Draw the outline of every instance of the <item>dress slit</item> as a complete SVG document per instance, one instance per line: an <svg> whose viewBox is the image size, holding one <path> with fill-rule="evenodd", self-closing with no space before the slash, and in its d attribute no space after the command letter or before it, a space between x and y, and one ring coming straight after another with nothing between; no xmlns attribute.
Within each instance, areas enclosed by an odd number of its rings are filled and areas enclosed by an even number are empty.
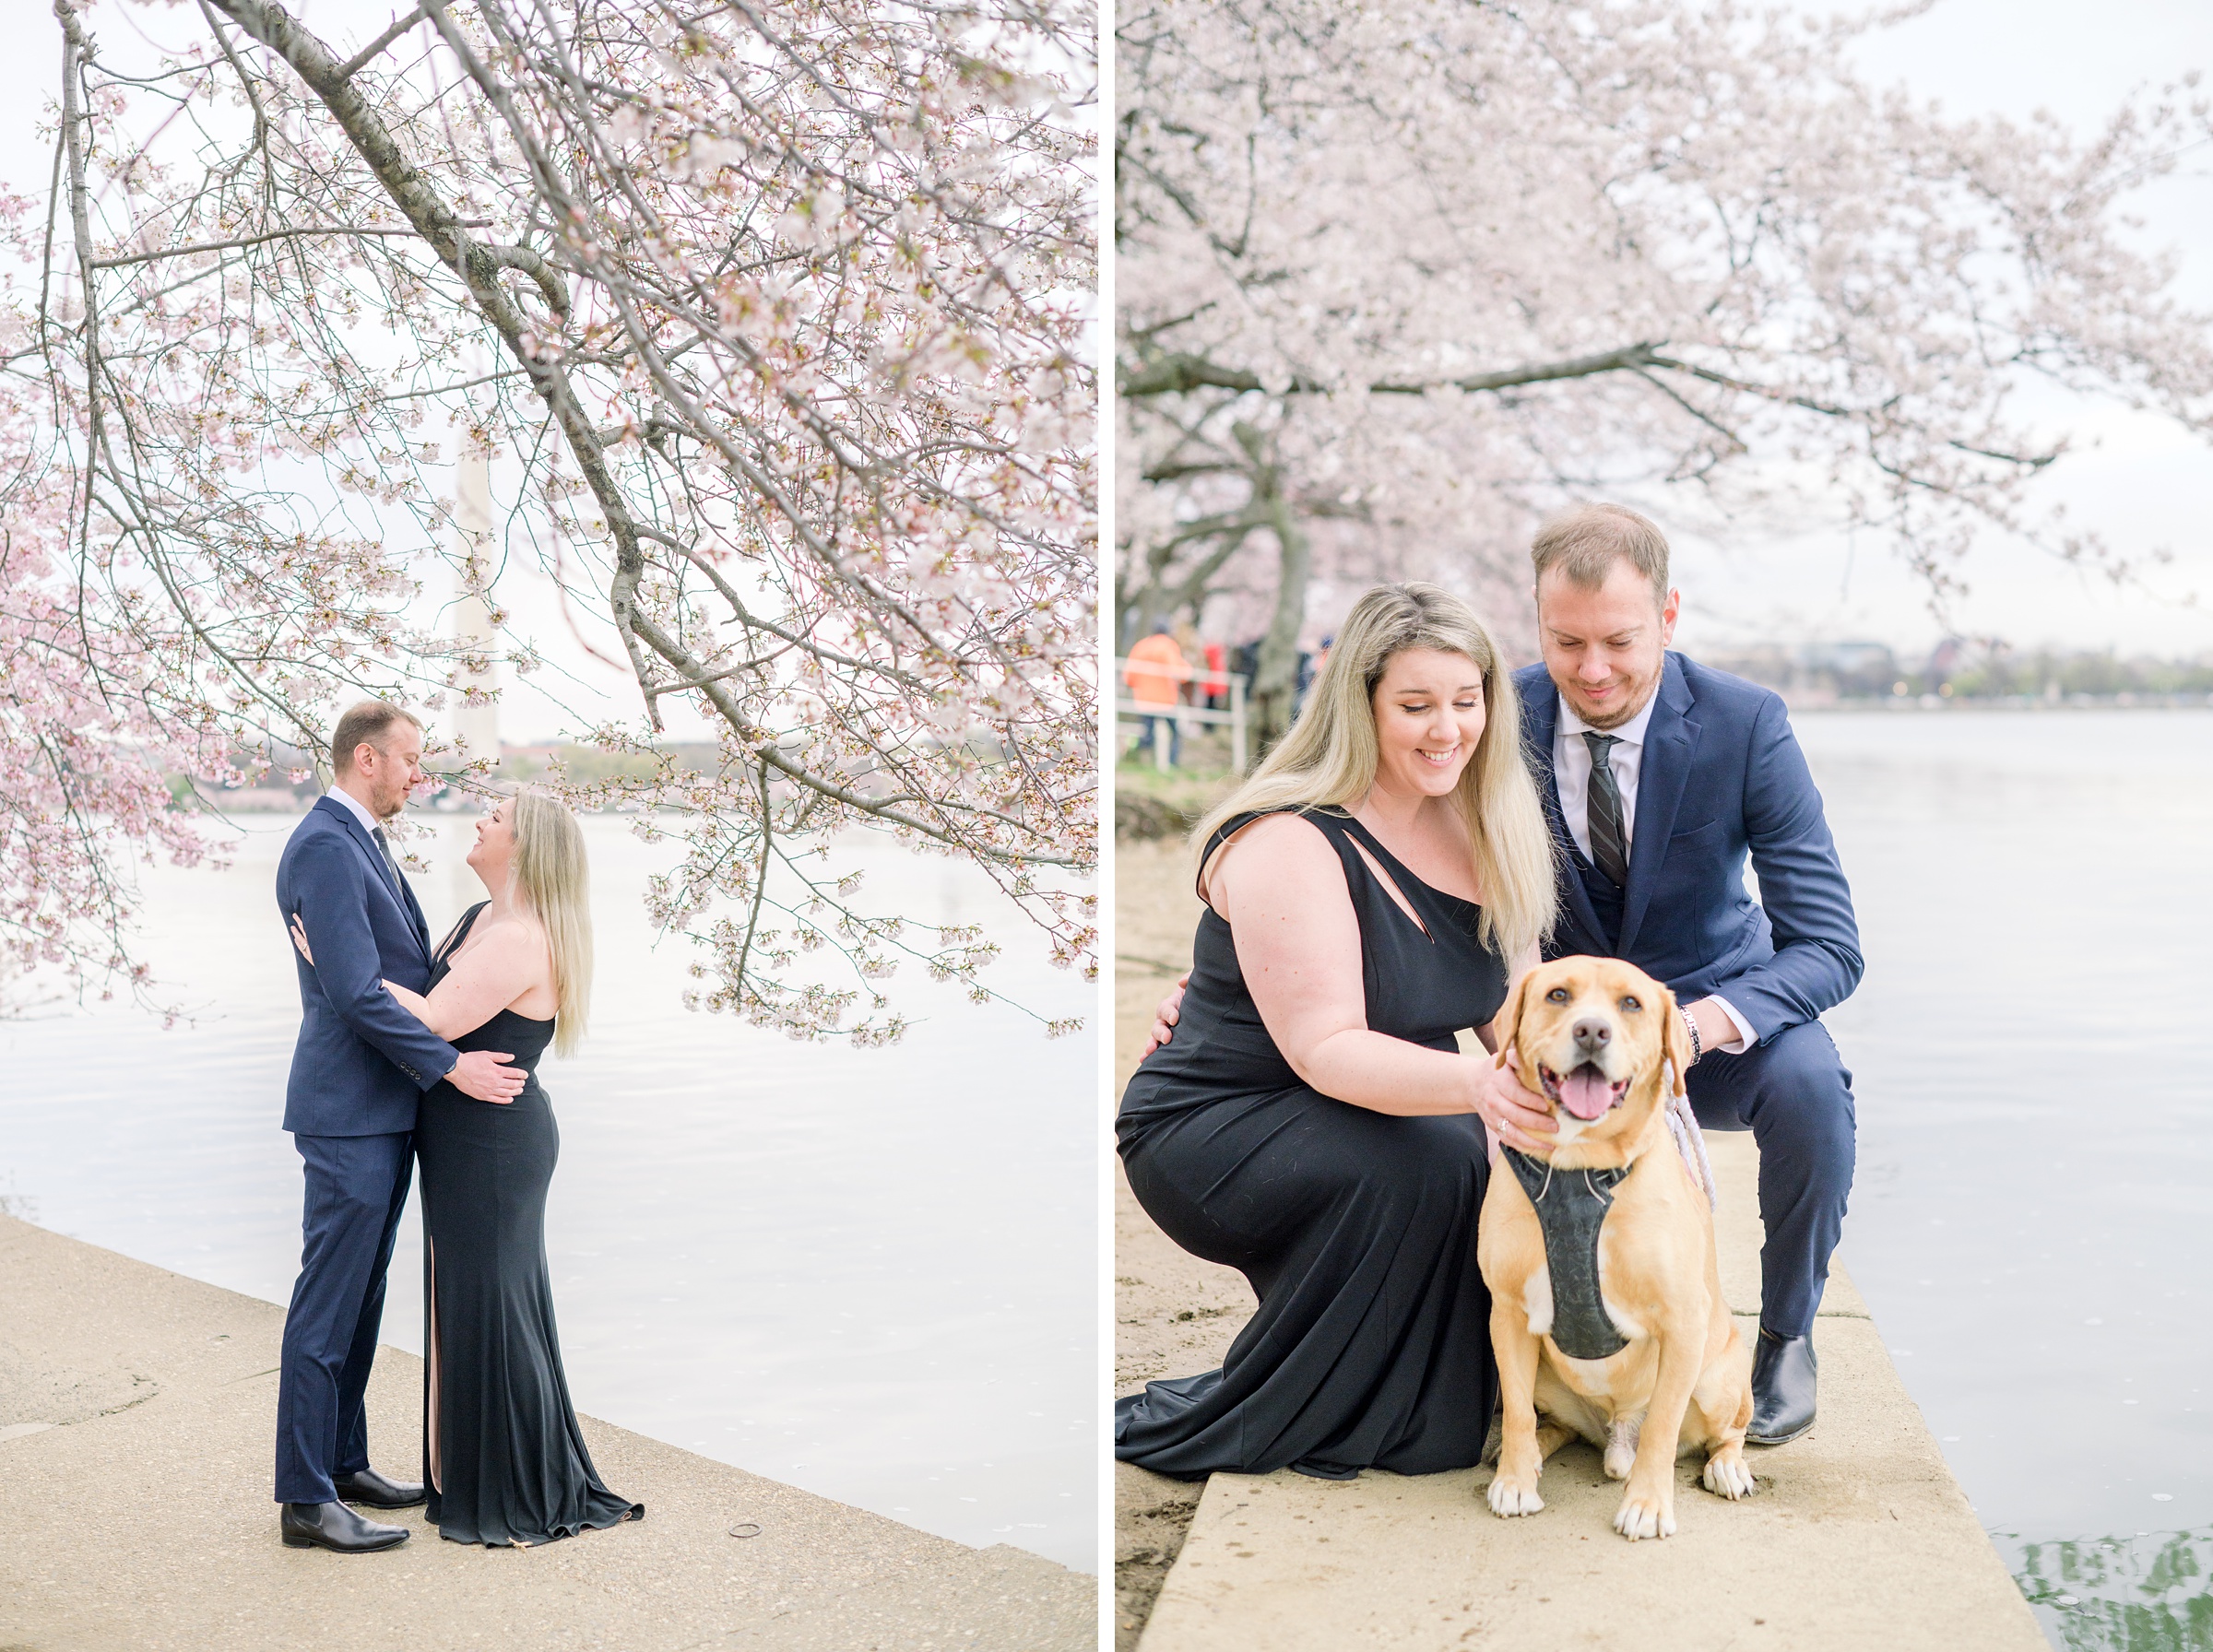
<svg viewBox="0 0 2213 1652"><path fill-rule="evenodd" d="M426 1235L427 1305L428 1324L426 1340L426 1409L425 1430L427 1470L432 1490L443 1492L441 1448L441 1336L437 1297L435 1241Z"/></svg>

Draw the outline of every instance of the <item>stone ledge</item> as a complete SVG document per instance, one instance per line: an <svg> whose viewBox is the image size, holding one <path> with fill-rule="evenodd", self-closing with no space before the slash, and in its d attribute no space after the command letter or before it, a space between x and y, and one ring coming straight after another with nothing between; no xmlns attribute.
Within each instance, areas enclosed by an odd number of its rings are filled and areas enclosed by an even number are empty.
<svg viewBox="0 0 2213 1652"><path fill-rule="evenodd" d="M1769 1645L1781 1652L2042 1651L2047 1643L1900 1382L1863 1300L1840 1268L1831 1279L1815 1343L1822 1360L1822 1413L1814 1431L1788 1446L1746 1453L1759 1482L1754 1497L1733 1505L1698 1489L1695 1461L1679 1462L1675 1538L1629 1544L1610 1529L1621 1488L1604 1478L1598 1452L1578 1441L1551 1458L1540 1486L1547 1506L1536 1516L1502 1521L1484 1503L1489 1469L1413 1478L1371 1471L1350 1482L1324 1482L1292 1473L1211 1478L1142 1635L1142 1652L1453 1652L1469 1646L1634 1647L1639 1652ZM1725 1294L1747 1316L1757 1315L1757 1158L1746 1135L1709 1137L1722 1201L1718 1229Z"/></svg>

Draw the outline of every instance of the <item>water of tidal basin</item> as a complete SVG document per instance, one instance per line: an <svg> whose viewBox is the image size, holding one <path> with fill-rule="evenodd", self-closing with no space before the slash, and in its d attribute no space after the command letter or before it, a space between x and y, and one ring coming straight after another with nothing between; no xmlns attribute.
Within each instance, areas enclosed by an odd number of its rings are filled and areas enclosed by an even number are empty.
<svg viewBox="0 0 2213 1652"><path fill-rule="evenodd" d="M591 1038L581 1055L540 1067L562 1134L546 1226L567 1373L578 1408L634 1430L975 1545L1008 1542L1094 1571L1101 1432L1096 1414L1095 989L1049 965L984 880L954 864L863 844L869 893L930 923L994 922L1007 946L989 984L1043 1014L1086 1018L1084 1033L1050 1042L1028 1016L929 985L914 966L889 984L924 1020L899 1044L875 1051L803 1044L680 1007L689 945L655 939L639 903L646 877L678 851L637 842L621 819L587 819L598 958ZM279 1122L300 1001L273 898L274 866L293 818L243 817L246 835L229 871L145 871L145 954L196 1016L168 1032L140 1012L113 1006L0 1025L0 1196L43 1226L274 1303L287 1300L298 1262L301 1164ZM436 937L482 891L460 861L474 820L430 815L433 871L414 880ZM385 1339L420 1351L420 1231L410 1211L391 1271ZM388 1472L413 1474L414 1441L388 1441L376 1458Z"/></svg>
<svg viewBox="0 0 2213 1652"><path fill-rule="evenodd" d="M2186 711L1800 714L1795 721L1851 878L1868 966L1860 991L1826 1018L1856 1080L1860 1160L1842 1253L1947 1459L2057 1646L2213 1649L2213 1292L2207 1288L2213 1199L2213 712Z"/></svg>

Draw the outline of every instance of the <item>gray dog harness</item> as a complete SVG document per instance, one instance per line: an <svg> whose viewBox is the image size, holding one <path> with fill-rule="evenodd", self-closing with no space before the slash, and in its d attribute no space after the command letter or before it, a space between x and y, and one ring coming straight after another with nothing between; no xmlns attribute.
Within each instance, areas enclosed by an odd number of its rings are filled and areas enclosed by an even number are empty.
<svg viewBox="0 0 2213 1652"><path fill-rule="evenodd" d="M1553 1296L1552 1341L1572 1359L1604 1359L1628 1346L1604 1310L1600 1290L1597 1246L1604 1220L1614 1200L1614 1190L1628 1173L1627 1169L1561 1169L1502 1145L1501 1150L1535 1209L1542 1230Z"/></svg>

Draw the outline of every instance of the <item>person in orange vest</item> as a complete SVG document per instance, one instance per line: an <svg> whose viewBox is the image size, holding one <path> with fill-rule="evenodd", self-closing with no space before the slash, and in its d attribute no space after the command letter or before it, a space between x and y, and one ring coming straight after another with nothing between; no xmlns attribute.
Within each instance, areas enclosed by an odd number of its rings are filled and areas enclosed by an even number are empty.
<svg viewBox="0 0 2213 1652"><path fill-rule="evenodd" d="M1225 645L1217 639L1203 642L1202 648L1206 668L1205 686L1205 704L1209 710L1223 710L1227 708L1229 686L1226 672L1227 656Z"/></svg>
<svg viewBox="0 0 2213 1652"><path fill-rule="evenodd" d="M1195 675L1173 635L1159 631L1130 647L1124 668L1124 678L1141 714L1141 734L1130 752L1151 751L1159 764L1158 728L1166 725L1167 756L1164 767L1173 768L1178 763L1180 738L1176 714L1182 685Z"/></svg>

